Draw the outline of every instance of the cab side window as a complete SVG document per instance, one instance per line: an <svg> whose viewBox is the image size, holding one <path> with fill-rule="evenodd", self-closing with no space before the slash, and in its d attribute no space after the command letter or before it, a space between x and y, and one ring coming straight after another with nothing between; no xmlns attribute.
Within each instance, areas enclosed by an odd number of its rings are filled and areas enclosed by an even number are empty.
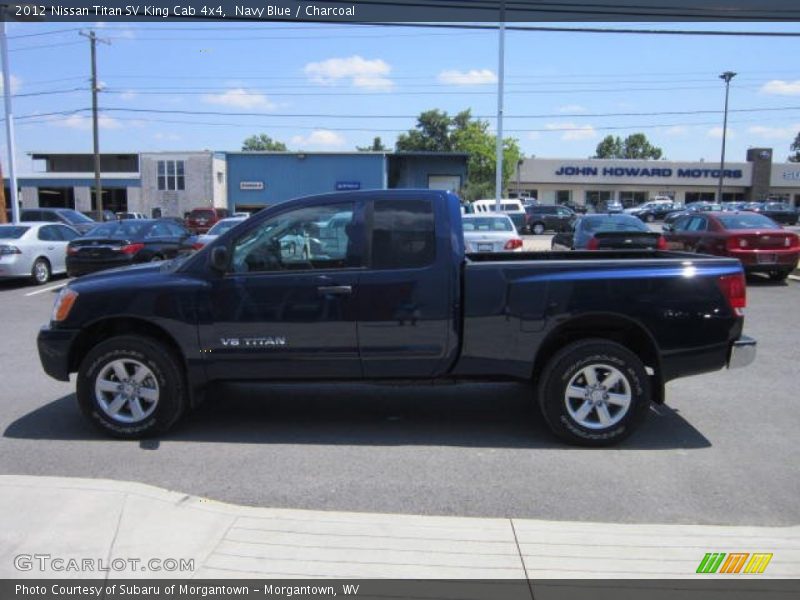
<svg viewBox="0 0 800 600"><path fill-rule="evenodd" d="M38 239L41 241L61 241L61 238L57 231L55 226L44 226L39 229L38 234Z"/></svg>
<svg viewBox="0 0 800 600"><path fill-rule="evenodd" d="M231 266L233 272L242 273L353 268L361 266L354 220L355 208L354 203L337 203L296 209L272 217L249 231L234 242Z"/></svg>
<svg viewBox="0 0 800 600"><path fill-rule="evenodd" d="M434 262L436 249L433 206L429 200L413 200L379 200L374 203L372 235L372 267L378 269L396 269L424 267Z"/></svg>
<svg viewBox="0 0 800 600"><path fill-rule="evenodd" d="M703 231L707 230L707 223L705 217L692 217L687 227L687 230L696 232Z"/></svg>

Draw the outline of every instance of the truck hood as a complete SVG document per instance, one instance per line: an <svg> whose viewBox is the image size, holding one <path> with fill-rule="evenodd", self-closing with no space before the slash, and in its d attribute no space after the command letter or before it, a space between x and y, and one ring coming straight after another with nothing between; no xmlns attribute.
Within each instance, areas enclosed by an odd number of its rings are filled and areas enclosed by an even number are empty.
<svg viewBox="0 0 800 600"><path fill-rule="evenodd" d="M103 282L108 280L112 280L121 284L131 280L132 278L156 274L162 270L162 263L144 263L142 264L132 265L105 270L83 276L74 281L75 284L91 283Z"/></svg>

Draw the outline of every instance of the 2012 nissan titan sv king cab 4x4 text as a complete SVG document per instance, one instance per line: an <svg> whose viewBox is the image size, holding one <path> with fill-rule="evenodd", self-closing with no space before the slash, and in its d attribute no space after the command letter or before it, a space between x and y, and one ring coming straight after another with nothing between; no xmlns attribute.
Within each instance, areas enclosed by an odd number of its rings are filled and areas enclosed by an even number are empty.
<svg viewBox="0 0 800 600"><path fill-rule="evenodd" d="M128 439L163 433L200 400L209 383L229 381L281 381L528 380L549 428L562 439L583 445L609 445L626 437L643 421L651 404L664 402L664 383L678 377L747 364L755 357L755 341L742 335L745 282L741 265L735 259L653 250L632 251L465 254L459 198L451 193L428 190L394 190L328 194L289 201L261 211L188 258L98 273L70 282L57 297L51 322L38 335L39 354L46 373L63 382L77 371L77 398L84 415L108 434Z"/></svg>

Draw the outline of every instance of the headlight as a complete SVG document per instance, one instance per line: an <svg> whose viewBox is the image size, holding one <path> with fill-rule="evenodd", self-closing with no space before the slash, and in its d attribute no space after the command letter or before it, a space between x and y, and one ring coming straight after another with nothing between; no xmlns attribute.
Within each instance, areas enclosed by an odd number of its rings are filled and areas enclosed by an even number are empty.
<svg viewBox="0 0 800 600"><path fill-rule="evenodd" d="M78 293L70 288L65 286L59 293L55 301L51 318L52 321L57 322L62 322L68 317L74 304L78 297Z"/></svg>

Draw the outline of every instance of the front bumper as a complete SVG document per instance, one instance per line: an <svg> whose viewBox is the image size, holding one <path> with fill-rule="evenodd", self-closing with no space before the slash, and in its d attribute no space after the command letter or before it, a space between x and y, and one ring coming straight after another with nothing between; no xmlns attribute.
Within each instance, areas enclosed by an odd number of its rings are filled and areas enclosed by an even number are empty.
<svg viewBox="0 0 800 600"><path fill-rule="evenodd" d="M753 338L742 335L739 339L735 340L731 345L727 363L727 367L731 369L736 368L741 368L749 365L756 359L757 341Z"/></svg>
<svg viewBox="0 0 800 600"><path fill-rule="evenodd" d="M47 325L41 328L37 337L37 345L41 364L45 372L55 379L62 381L69 381L69 355L74 341L80 331L65 329L55 329Z"/></svg>

